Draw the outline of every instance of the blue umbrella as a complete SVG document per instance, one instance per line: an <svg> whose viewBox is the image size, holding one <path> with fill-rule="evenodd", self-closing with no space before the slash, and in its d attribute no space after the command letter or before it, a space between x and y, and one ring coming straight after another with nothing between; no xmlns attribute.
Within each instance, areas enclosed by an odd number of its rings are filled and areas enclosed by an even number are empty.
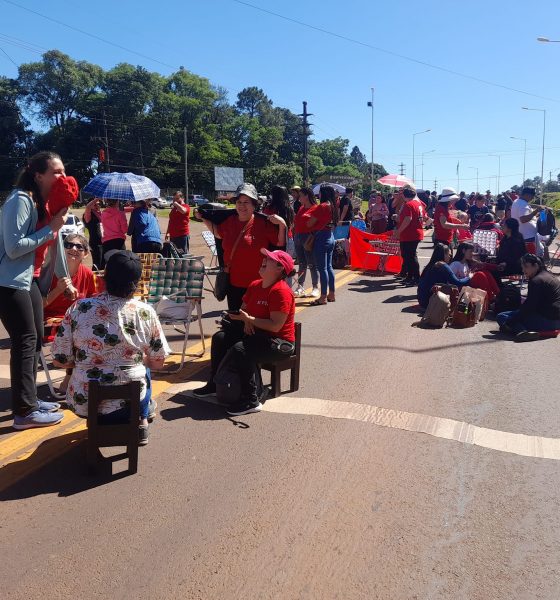
<svg viewBox="0 0 560 600"><path fill-rule="evenodd" d="M158 198L160 194L160 188L149 178L131 173L101 173L92 178L83 189L84 192L91 194L99 198L107 199L139 201L154 198Z"/></svg>

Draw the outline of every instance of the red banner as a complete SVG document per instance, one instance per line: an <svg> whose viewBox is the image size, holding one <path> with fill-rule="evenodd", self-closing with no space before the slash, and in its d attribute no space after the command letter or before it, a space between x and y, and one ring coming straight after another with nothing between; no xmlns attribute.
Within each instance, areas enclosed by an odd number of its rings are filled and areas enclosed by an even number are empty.
<svg viewBox="0 0 560 600"><path fill-rule="evenodd" d="M391 231L381 234L373 234L358 230L358 228L350 227L350 243L351 267L364 270L378 270L380 258L380 256L367 253L375 250L369 242L371 240L388 240L392 239ZM396 273L400 272L402 264L402 258L399 256L388 256L385 265L385 271L391 273Z"/></svg>

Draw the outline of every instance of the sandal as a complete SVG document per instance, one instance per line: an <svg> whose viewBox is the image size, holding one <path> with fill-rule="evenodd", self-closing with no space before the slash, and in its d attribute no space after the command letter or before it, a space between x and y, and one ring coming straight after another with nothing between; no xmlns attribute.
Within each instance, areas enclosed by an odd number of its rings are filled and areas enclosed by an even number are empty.
<svg viewBox="0 0 560 600"><path fill-rule="evenodd" d="M319 299L315 299L314 301L310 302L309 306L315 306L326 305L327 303L327 301L322 301Z"/></svg>
<svg viewBox="0 0 560 600"><path fill-rule="evenodd" d="M334 302L337 300L334 298L328 298L327 296L327 302Z"/></svg>

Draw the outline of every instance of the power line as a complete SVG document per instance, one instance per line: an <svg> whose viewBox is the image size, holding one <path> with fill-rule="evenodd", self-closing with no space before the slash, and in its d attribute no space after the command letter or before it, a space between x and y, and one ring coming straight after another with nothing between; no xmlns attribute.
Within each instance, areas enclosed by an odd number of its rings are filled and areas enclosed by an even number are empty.
<svg viewBox="0 0 560 600"><path fill-rule="evenodd" d="M232 0L233 2L276 17L342 40L383 53L439 71L454 75L459 77L494 87L549 101L558 103L560 100L546 97L490 81L484 79L420 60L399 53L375 46L359 40L342 35L337 33L269 10L241 0Z"/></svg>
<svg viewBox="0 0 560 600"><path fill-rule="evenodd" d="M102 42L130 53L151 61L176 70L178 67L151 57L106 39L58 20L10 0L2 0L6 3L9 4L52 22Z"/></svg>
<svg viewBox="0 0 560 600"><path fill-rule="evenodd" d="M16 68L18 68L18 66L17 64L11 57L4 49L0 47L0 51L13 63Z"/></svg>

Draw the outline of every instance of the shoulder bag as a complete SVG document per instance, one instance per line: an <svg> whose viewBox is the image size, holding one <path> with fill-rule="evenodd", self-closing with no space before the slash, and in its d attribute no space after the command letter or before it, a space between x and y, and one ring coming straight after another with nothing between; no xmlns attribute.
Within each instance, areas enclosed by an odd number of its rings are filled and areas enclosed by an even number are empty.
<svg viewBox="0 0 560 600"><path fill-rule="evenodd" d="M230 282L229 269L229 265L225 265L217 274L214 289L214 295L218 301L223 301L226 297ZM254 217L252 216L239 234L231 250L229 262L231 263L236 250L239 243L249 226L253 221Z"/></svg>

